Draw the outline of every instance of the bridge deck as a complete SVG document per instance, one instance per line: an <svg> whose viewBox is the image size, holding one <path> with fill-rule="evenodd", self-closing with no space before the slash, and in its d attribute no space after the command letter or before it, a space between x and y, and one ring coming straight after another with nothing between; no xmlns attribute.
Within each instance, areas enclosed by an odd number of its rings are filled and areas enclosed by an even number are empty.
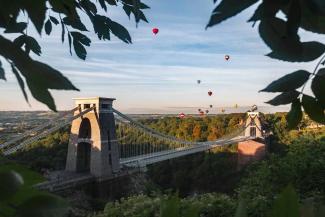
<svg viewBox="0 0 325 217"><path fill-rule="evenodd" d="M110 176L102 177L96 177L88 173L75 173L64 171L58 171L54 172L57 174L52 175L50 180L40 183L37 184L32 187L34 187L40 190L45 190L51 192L59 192L68 189L87 184L95 182L102 182L129 175L134 173L138 171L139 170L133 169L134 170L127 169L129 170L122 170L118 173L116 173Z"/></svg>
<svg viewBox="0 0 325 217"><path fill-rule="evenodd" d="M176 149L163 151L145 155L142 155L134 157L121 159L120 162L121 165L125 165L131 167L141 167L162 161L171 159L191 154L208 150L213 148L218 147L225 145L239 142L249 140L254 138L252 137L246 137L242 136L244 137L238 137L228 140L220 140L213 145L201 145L186 147L184 147Z"/></svg>

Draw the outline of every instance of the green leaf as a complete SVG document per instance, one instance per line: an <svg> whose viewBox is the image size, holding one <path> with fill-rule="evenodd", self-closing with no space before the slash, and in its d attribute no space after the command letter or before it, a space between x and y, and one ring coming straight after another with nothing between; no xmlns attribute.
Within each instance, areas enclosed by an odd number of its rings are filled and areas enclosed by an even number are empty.
<svg viewBox="0 0 325 217"><path fill-rule="evenodd" d="M16 23L16 21L11 19L6 27L5 33L23 33L23 32L27 27L27 23L24 22L20 22Z"/></svg>
<svg viewBox="0 0 325 217"><path fill-rule="evenodd" d="M179 217L180 215L180 202L178 197L176 196L170 196L168 199L162 200L161 204L160 213L160 217Z"/></svg>
<svg viewBox="0 0 325 217"><path fill-rule="evenodd" d="M325 108L325 68L323 68L319 70L316 75L313 79L311 86L311 88L315 96L323 108Z"/></svg>
<svg viewBox="0 0 325 217"><path fill-rule="evenodd" d="M239 203L236 210L235 217L247 217L246 203L245 202L242 198L239 202Z"/></svg>
<svg viewBox="0 0 325 217"><path fill-rule="evenodd" d="M300 217L299 214L299 202L298 197L295 191L292 186L287 186L284 190L274 202L274 205L273 205L271 217Z"/></svg>
<svg viewBox="0 0 325 217"><path fill-rule="evenodd" d="M69 48L70 55L72 55L71 47L72 41L71 35L68 33L68 36Z"/></svg>
<svg viewBox="0 0 325 217"><path fill-rule="evenodd" d="M32 51L39 56L40 56L41 52L41 48L37 41L32 37L30 36L26 36L25 42L25 46L26 50L30 50Z"/></svg>
<svg viewBox="0 0 325 217"><path fill-rule="evenodd" d="M304 1L300 1L302 5L301 7L302 11L302 15L301 26L302 28L308 31L315 32L313 33L325 34L325 25L324 27L325 20L325 16L315 12L315 10L312 10L310 6L308 5L313 1L309 0L302 0Z"/></svg>
<svg viewBox="0 0 325 217"><path fill-rule="evenodd" d="M46 87L42 87L40 88L37 83L36 83L32 80L28 80L27 83L30 91L34 98L39 101L47 105L51 110L56 112L56 106L53 98L50 93Z"/></svg>
<svg viewBox="0 0 325 217"><path fill-rule="evenodd" d="M65 26L63 22L61 20L61 26L62 30L61 34L61 38L62 44L64 42L65 30Z"/></svg>
<svg viewBox="0 0 325 217"><path fill-rule="evenodd" d="M140 1L138 0L132 0L133 4L132 2L133 6L133 13L136 21L136 25L139 23L140 19Z"/></svg>
<svg viewBox="0 0 325 217"><path fill-rule="evenodd" d="M304 109L304 110L312 120L313 120L320 123L325 124L325 117L324 110L319 102L314 98L310 96L304 94L302 98L302 105Z"/></svg>
<svg viewBox="0 0 325 217"><path fill-rule="evenodd" d="M303 52L301 56L301 61L305 62L308 61L312 61L316 59L322 55L325 51L325 45L321 43L314 41L310 41L312 42L303 42L302 44L302 48Z"/></svg>
<svg viewBox="0 0 325 217"><path fill-rule="evenodd" d="M84 49L84 45L86 46L90 46L91 40L89 38L82 34L78 32L71 32L71 36L73 37L73 43L75 52L79 58L85 60L86 58L87 53L85 47Z"/></svg>
<svg viewBox="0 0 325 217"><path fill-rule="evenodd" d="M5 72L2 66L2 62L0 60L0 79L5 80L6 80L5 73Z"/></svg>
<svg viewBox="0 0 325 217"><path fill-rule="evenodd" d="M104 0L110 5L117 5L116 0Z"/></svg>
<svg viewBox="0 0 325 217"><path fill-rule="evenodd" d="M13 171L10 171L6 172L0 172L0 178L1 176L0 183L0 193L1 191L0 197L0 201L6 200L11 198L11 197L15 195L15 194L21 187L24 183L24 182L21 176L17 173Z"/></svg>
<svg viewBox="0 0 325 217"><path fill-rule="evenodd" d="M76 10L77 6L75 1L73 0L63 0L65 1L57 0L49 0L50 5L51 3L52 9L52 10L58 13L64 14L72 18L78 17L77 11Z"/></svg>
<svg viewBox="0 0 325 217"><path fill-rule="evenodd" d="M69 80L58 71L47 65L43 63L37 61L33 61L29 68L20 69L20 70L26 78L26 82L34 98L43 103L47 105L51 110L56 111L56 107L53 99L48 89L67 90L78 90Z"/></svg>
<svg viewBox="0 0 325 217"><path fill-rule="evenodd" d="M280 10L282 3L283 2L275 1L271 1L273 2L267 1L263 1L257 8L254 13L252 17L247 21L250 22L256 22L256 21L268 18L270 18L274 17L276 13Z"/></svg>
<svg viewBox="0 0 325 217"><path fill-rule="evenodd" d="M295 91L284 92L279 95L278 95L270 101L266 102L267 103L274 106L290 104L291 103L298 98L298 97L300 93L298 91L294 90Z"/></svg>
<svg viewBox="0 0 325 217"><path fill-rule="evenodd" d="M136 2L133 0L122 0L123 3L131 6L135 6L139 9L149 9L150 7L142 2L140 0Z"/></svg>
<svg viewBox="0 0 325 217"><path fill-rule="evenodd" d="M75 40L73 42L75 52L79 58L85 60L87 55L87 52L83 45L79 42Z"/></svg>
<svg viewBox="0 0 325 217"><path fill-rule="evenodd" d="M250 22L255 22L262 19L265 13L265 11L264 11L266 7L264 6L264 2L262 2L257 8L254 13L252 17L247 21Z"/></svg>
<svg viewBox="0 0 325 217"><path fill-rule="evenodd" d="M34 37L29 36L22 34L24 35L21 35L14 40L14 44L19 47L21 47L25 46L25 50L28 54L30 50L34 52L35 54L40 55L41 53L41 48L37 41L33 38Z"/></svg>
<svg viewBox="0 0 325 217"><path fill-rule="evenodd" d="M288 129L292 129L296 128L302 119L302 115L301 104L299 100L300 99L296 99L291 105L291 109L288 113L286 117L286 119L288 123Z"/></svg>
<svg viewBox="0 0 325 217"><path fill-rule="evenodd" d="M22 78L16 68L12 63L11 65L12 71L15 76L16 76L17 80L22 92L23 92L24 97L27 102L28 102L28 96L25 89L25 84Z"/></svg>
<svg viewBox="0 0 325 217"><path fill-rule="evenodd" d="M19 217L63 217L67 215L68 213L68 204L62 199L58 197L50 195L37 195L26 201L20 205L19 204L17 213Z"/></svg>
<svg viewBox="0 0 325 217"><path fill-rule="evenodd" d="M80 2L80 6L88 13L96 14L97 13L97 9L95 4L88 0L83 0L81 1Z"/></svg>
<svg viewBox="0 0 325 217"><path fill-rule="evenodd" d="M13 42L16 46L21 47L26 43L26 35L23 34L23 35L18 36Z"/></svg>
<svg viewBox="0 0 325 217"><path fill-rule="evenodd" d="M63 20L64 24L69 25L72 27L81 31L88 31L84 24L81 21L79 17L72 19L69 17L64 17Z"/></svg>
<svg viewBox="0 0 325 217"><path fill-rule="evenodd" d="M83 44L83 45L90 46L91 41L88 37L83 34L79 32L70 32L74 40L76 40Z"/></svg>
<svg viewBox="0 0 325 217"><path fill-rule="evenodd" d="M107 11L107 7L105 1L106 0L99 0L100 6L101 4L102 10L103 8L106 13Z"/></svg>
<svg viewBox="0 0 325 217"><path fill-rule="evenodd" d="M224 0L219 4L218 4L216 8L213 11L209 21L206 27L207 28L220 23L225 20L231 17L236 15L251 6L257 2L259 1L257 0L239 0L241 1L235 0Z"/></svg>
<svg viewBox="0 0 325 217"><path fill-rule="evenodd" d="M109 21L107 17L99 15L95 15L92 20L93 24L94 30L100 40L110 40L110 33L109 24L108 26Z"/></svg>
<svg viewBox="0 0 325 217"><path fill-rule="evenodd" d="M123 5L123 9L129 18L130 20L130 16L132 11L132 7L125 4Z"/></svg>
<svg viewBox="0 0 325 217"><path fill-rule="evenodd" d="M261 90L263 92L286 92L293 91L298 88L302 86L309 78L310 74L308 71L303 70L299 70L292 73L286 75L268 85L266 88Z"/></svg>
<svg viewBox="0 0 325 217"><path fill-rule="evenodd" d="M269 46L272 51L271 53L267 54L267 56L281 60L285 61L294 62L306 62L314 60L325 52L325 45L321 43L312 41L313 42L300 42L299 37L297 36L291 36L287 34L287 26L286 22L278 18L269 18L261 20L259 27L259 33L264 42Z"/></svg>
<svg viewBox="0 0 325 217"><path fill-rule="evenodd" d="M110 19L109 25L111 32L121 40L126 43L132 43L131 37L129 33L126 28L125 28L121 25L118 23L111 20Z"/></svg>
<svg viewBox="0 0 325 217"><path fill-rule="evenodd" d="M55 17L51 16L50 17L51 22L55 24L56 25L60 24L59 23L59 22Z"/></svg>
<svg viewBox="0 0 325 217"><path fill-rule="evenodd" d="M289 12L287 18L287 32L289 36L295 37L299 38L298 34L297 36L298 31L301 21L301 10L300 1L290 1L290 5Z"/></svg>
<svg viewBox="0 0 325 217"><path fill-rule="evenodd" d="M137 24L140 20L142 20L148 23L148 21L145 16L143 12L140 10L141 8L141 2L140 5L139 4L137 9L134 5L133 7L133 2L130 6L130 4L125 4L123 5L123 9L130 19L131 12L132 13L133 13ZM132 1L134 0L130 0ZM140 9L139 8L140 6Z"/></svg>
<svg viewBox="0 0 325 217"><path fill-rule="evenodd" d="M51 35L50 34L52 30L52 25L50 20L49 18L45 24L45 31L47 35Z"/></svg>
<svg viewBox="0 0 325 217"><path fill-rule="evenodd" d="M29 82L35 84L40 88L52 89L61 90L74 90L79 91L79 89L74 86L63 74L55 69L48 65L34 60L31 64L31 67L29 68L25 71L20 69L21 72L24 71L24 74L23 74L26 78L27 83Z"/></svg>
<svg viewBox="0 0 325 217"><path fill-rule="evenodd" d="M33 1L27 0L23 0L25 1L22 1L23 8L26 10L30 18L40 35L41 33L45 19L46 9L47 11L46 5L46 1L42 0L31 0Z"/></svg>

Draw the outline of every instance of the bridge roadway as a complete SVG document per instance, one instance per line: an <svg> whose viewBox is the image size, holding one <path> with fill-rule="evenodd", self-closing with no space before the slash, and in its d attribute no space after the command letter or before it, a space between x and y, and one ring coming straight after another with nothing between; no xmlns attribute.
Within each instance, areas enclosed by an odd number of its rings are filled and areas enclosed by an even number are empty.
<svg viewBox="0 0 325 217"><path fill-rule="evenodd" d="M141 155L129 158L120 159L121 171L118 173L113 174L113 176L103 177L96 177L88 173L71 173L64 171L59 175L46 182L40 183L33 186L41 190L46 190L52 192L57 192L77 186L94 182L95 181L105 181L112 180L119 177L127 176L136 172L148 165L167 160L200 152L208 150L213 148L220 147L226 145L248 140L253 139L253 137L238 136L234 138L226 140L219 140L214 144L200 145L188 147L184 147L178 148L174 150L168 150L145 155Z"/></svg>
<svg viewBox="0 0 325 217"><path fill-rule="evenodd" d="M171 150L162 151L149 154L141 155L133 157L120 159L120 164L129 167L144 167L147 165L153 164L158 162L167 160L187 155L191 154L208 150L213 148L220 147L222 146L249 140L254 139L254 137L249 137L239 136L231 139L227 139L217 140L214 144L198 145L186 147L182 147Z"/></svg>
<svg viewBox="0 0 325 217"><path fill-rule="evenodd" d="M79 186L95 182L95 181L99 181L100 182L112 180L117 178L134 174L134 173L139 171L138 167L134 169L132 168L133 169L121 170L121 171L110 176L104 177L96 177L89 173L78 173L63 171L56 171L56 175L52 176L49 180L41 183L36 184L32 187L42 190L54 193L57 192L61 192L67 189L73 188Z"/></svg>

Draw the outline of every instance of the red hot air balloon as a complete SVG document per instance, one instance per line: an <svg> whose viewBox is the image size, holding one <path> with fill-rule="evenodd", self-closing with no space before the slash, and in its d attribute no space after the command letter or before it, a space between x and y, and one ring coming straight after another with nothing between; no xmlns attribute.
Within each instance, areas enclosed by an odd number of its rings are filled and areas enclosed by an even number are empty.
<svg viewBox="0 0 325 217"><path fill-rule="evenodd" d="M229 55L225 55L225 59L227 62L230 58L230 56Z"/></svg>
<svg viewBox="0 0 325 217"><path fill-rule="evenodd" d="M153 28L152 30L153 34L157 35L156 34L160 31L159 30L158 28Z"/></svg>
<svg viewBox="0 0 325 217"><path fill-rule="evenodd" d="M213 96L211 95L213 94L211 90L209 90L208 93L209 96Z"/></svg>
<svg viewBox="0 0 325 217"><path fill-rule="evenodd" d="M184 113L180 113L179 116L179 118L185 118L185 114Z"/></svg>
<svg viewBox="0 0 325 217"><path fill-rule="evenodd" d="M200 115L203 116L204 114L204 112L202 111L200 111Z"/></svg>

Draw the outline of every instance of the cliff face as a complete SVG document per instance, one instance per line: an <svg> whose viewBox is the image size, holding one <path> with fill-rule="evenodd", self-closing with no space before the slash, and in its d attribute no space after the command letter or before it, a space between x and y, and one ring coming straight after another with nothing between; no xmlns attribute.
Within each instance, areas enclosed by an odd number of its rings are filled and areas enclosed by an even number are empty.
<svg viewBox="0 0 325 217"><path fill-rule="evenodd" d="M238 169L240 169L244 167L246 165L253 161L257 161L263 159L266 153L266 145L260 141L250 140L242 142L240 142L238 144Z"/></svg>

